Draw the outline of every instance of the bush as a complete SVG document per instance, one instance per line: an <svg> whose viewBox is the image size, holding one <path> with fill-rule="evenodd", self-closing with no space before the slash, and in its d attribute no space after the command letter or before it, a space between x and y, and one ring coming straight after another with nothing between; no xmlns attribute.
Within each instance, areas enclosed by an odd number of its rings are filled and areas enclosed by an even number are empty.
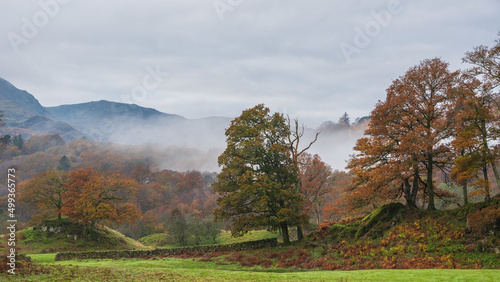
<svg viewBox="0 0 500 282"><path fill-rule="evenodd" d="M489 231L498 232L500 228L500 208L497 204L493 206L490 206L472 213L467 216L467 221L469 226L472 230L478 234L483 235L488 235Z"/></svg>

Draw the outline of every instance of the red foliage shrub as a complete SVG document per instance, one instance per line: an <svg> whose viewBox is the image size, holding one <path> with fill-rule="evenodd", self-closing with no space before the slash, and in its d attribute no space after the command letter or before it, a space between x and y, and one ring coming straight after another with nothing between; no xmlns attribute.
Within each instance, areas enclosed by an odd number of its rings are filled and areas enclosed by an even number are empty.
<svg viewBox="0 0 500 282"><path fill-rule="evenodd" d="M497 205L493 206L488 207L470 214L467 217L468 223L472 230L480 234L485 235L491 230L492 230L497 222L500 222L500 207ZM500 226L496 227L500 229Z"/></svg>
<svg viewBox="0 0 500 282"><path fill-rule="evenodd" d="M234 252L236 253L232 253L232 255L227 257L226 259L227 261L236 262L244 261L247 258L244 255L238 252Z"/></svg>
<svg viewBox="0 0 500 282"><path fill-rule="evenodd" d="M279 253L270 253L265 256L267 259L275 259L280 257L282 255Z"/></svg>
<svg viewBox="0 0 500 282"><path fill-rule="evenodd" d="M278 261L278 267L282 267L286 268L290 267L303 268L304 264L312 263L312 259L311 255L303 250L298 250L295 255L293 253L294 249L290 249L282 255L280 259Z"/></svg>

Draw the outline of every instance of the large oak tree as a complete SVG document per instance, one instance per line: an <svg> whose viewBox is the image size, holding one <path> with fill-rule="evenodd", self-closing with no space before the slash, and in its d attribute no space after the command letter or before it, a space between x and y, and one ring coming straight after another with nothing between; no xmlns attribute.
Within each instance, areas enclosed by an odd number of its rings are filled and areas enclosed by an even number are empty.
<svg viewBox="0 0 500 282"><path fill-rule="evenodd" d="M60 170L47 170L47 171L40 173L28 181L23 182L20 186L20 200L24 202L35 204L39 208L42 213L48 212L57 215L59 224L61 221L62 210L64 206L64 198L65 194L68 190L66 183L68 176L67 172Z"/></svg>
<svg viewBox="0 0 500 282"><path fill-rule="evenodd" d="M372 118L368 128L365 133L368 137L358 140L355 149L360 152L350 162L348 166L355 175L355 186L352 190L352 195L357 200L361 199L360 206L370 199L366 192L381 195L392 195L396 197L400 190L404 194L410 206L414 206L419 182L425 186L428 196L428 209L435 209L434 199L435 195L435 189L433 179L435 172L435 168L443 168L452 162L449 147L446 143L453 134L453 124L454 120L450 115L455 96L454 88L456 84L458 72L449 72L448 63L437 58L429 60L424 60L420 64L409 69L405 74L394 81L388 89L386 101L378 103L372 114ZM424 175L424 181L420 177L423 169Z"/></svg>
<svg viewBox="0 0 500 282"><path fill-rule="evenodd" d="M120 224L126 222L133 223L140 215L140 211L137 206L131 203L123 203L127 198L137 191L137 183L133 180L125 177L118 173L110 174L103 174L89 167L90 168L76 170L69 173L67 184L68 190L65 196L63 211L68 217L81 224L86 226L87 231L92 232L97 222L104 222Z"/></svg>
<svg viewBox="0 0 500 282"><path fill-rule="evenodd" d="M298 176L297 168L293 163L290 153L288 141L290 130L284 117L279 113L270 114L270 110L261 104L250 109L243 111L241 115L233 120L230 126L226 131L226 139L227 147L218 160L222 170L218 177L218 181L213 184L213 190L221 196L217 201L220 206L214 212L216 220L229 220L233 236L241 235L253 229L265 228L272 230L281 229L285 245L289 243L289 236L288 227L300 225L307 221L307 217L301 214L303 202L301 195L295 190Z"/></svg>

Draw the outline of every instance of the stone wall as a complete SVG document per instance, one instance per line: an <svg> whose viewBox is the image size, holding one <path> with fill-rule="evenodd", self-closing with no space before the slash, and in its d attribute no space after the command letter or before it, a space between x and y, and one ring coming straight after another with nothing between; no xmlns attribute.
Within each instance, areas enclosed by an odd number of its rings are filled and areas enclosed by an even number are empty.
<svg viewBox="0 0 500 282"><path fill-rule="evenodd" d="M277 246L278 244L276 237L271 239L266 239L232 244L220 245L212 245L194 246L170 249L139 250L102 251L82 252L67 252L57 253L55 260L57 261L77 259L110 259L133 258L147 257L170 256L188 253L208 253L222 251L243 251L253 249L257 249Z"/></svg>

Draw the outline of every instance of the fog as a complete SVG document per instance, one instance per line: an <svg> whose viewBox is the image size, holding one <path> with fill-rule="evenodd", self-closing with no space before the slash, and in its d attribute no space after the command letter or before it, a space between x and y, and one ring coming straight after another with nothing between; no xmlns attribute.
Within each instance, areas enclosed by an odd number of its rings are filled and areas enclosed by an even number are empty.
<svg viewBox="0 0 500 282"><path fill-rule="evenodd" d="M225 131L230 122L229 118L215 118L209 118L192 120L184 119L173 119L158 118L143 120L145 119L127 119L126 121L117 119L106 122L113 125L108 128L113 128L100 141L111 142L117 144L135 145L142 151L145 156L152 158L157 165L159 169L166 169L178 171L194 170L205 171L220 171L217 162L218 156L224 151L225 145Z"/></svg>
<svg viewBox="0 0 500 282"><path fill-rule="evenodd" d="M311 147L308 152L312 154L318 154L324 162L328 163L334 170L344 170L351 155L354 153L353 148L357 140L362 137L367 124L366 122L362 124L345 127L335 125L327 127L319 128L315 130L308 130L303 138L305 143L309 144L310 140L314 140L314 134L319 131L321 132L318 137L318 139Z"/></svg>
<svg viewBox="0 0 500 282"><path fill-rule="evenodd" d="M121 120L115 120L114 130L106 137L106 141L118 144L136 145L148 156L153 158L159 169L168 169L182 171L193 169L204 171L220 171L217 162L217 158L225 150L225 131L230 123L230 118L210 118L194 120L167 120L161 118L149 120L129 120L125 122ZM316 132L320 132L318 139L307 152L317 154L335 170L345 170L346 163L349 159L357 139L363 136L366 123L359 125L343 126L330 122L316 129L306 128L300 144L305 147L313 140Z"/></svg>

